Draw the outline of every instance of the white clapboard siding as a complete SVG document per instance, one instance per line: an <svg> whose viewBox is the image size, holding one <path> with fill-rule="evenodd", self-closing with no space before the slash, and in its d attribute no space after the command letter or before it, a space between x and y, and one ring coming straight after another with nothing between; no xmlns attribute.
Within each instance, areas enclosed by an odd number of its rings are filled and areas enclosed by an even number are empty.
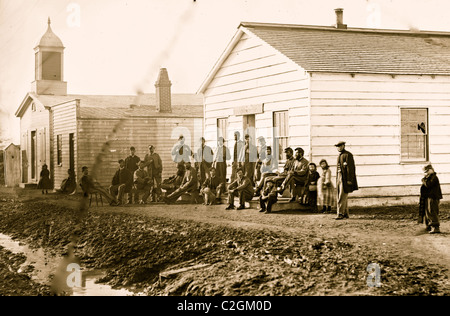
<svg viewBox="0 0 450 316"><path fill-rule="evenodd" d="M313 149L312 156L314 160L326 159L335 167L337 154L334 144L342 139L347 142L346 149L353 153L356 164L359 184L362 188L379 187L384 185L403 186L414 184L422 177L421 169L425 161L402 163L400 152L400 108L429 108L428 134L429 138L429 160L440 167L445 181L450 170L450 121L447 116L450 99L450 80L446 77L435 76L435 79L416 76L357 75L353 77L341 74L323 74L313 74L311 81L311 128Z"/></svg>
<svg viewBox="0 0 450 316"><path fill-rule="evenodd" d="M230 136L234 130L243 131L242 116L234 117L234 108L263 103L264 113L257 113L255 117L255 127L257 136L263 136L270 142L273 136L273 111L289 111L290 137L297 137L299 141L305 139L305 135L309 135L309 121L304 119L305 113L297 109L309 106L309 78L301 69L294 66L283 56L277 53L265 43L258 39L245 34L236 45L204 91L205 109L205 129L210 130L217 127L217 118L228 117L228 132ZM214 133L209 133L207 142L214 143Z"/></svg>
<svg viewBox="0 0 450 316"><path fill-rule="evenodd" d="M77 137L78 139L77 130L77 119L76 100L71 102L55 106L52 108L53 112L53 142L54 180L55 189L59 189L62 181L69 175L67 171L70 167L69 142L69 134L74 133L74 161L76 167L77 155ZM62 136L62 162L59 166L57 162L57 134ZM81 176L81 170L75 170L77 176Z"/></svg>

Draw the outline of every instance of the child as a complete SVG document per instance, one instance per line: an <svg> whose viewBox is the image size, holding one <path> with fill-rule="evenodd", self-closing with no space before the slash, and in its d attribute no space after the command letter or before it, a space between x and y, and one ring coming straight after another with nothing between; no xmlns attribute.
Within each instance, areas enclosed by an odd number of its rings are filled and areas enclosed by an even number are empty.
<svg viewBox="0 0 450 316"><path fill-rule="evenodd" d="M425 176L422 180L422 183L425 187L424 194L427 198L426 202L425 213L425 221L430 234L440 233L439 212L439 200L442 199L442 194L440 185L439 180L432 166L433 165L426 165L423 169Z"/></svg>
<svg viewBox="0 0 450 316"><path fill-rule="evenodd" d="M316 167L317 168L315 163L310 163L308 167L309 171L305 185L305 190L303 190L308 192L308 203L311 208L312 212L317 212L317 184L320 177L319 173L316 171Z"/></svg>
<svg viewBox="0 0 450 316"><path fill-rule="evenodd" d="M277 202L277 189L272 179L268 179L266 182L266 185L259 199L260 203L260 208L259 212L270 213L271 213L272 206Z"/></svg>
<svg viewBox="0 0 450 316"><path fill-rule="evenodd" d="M42 189L42 194L48 194L48 189L50 189L52 188L52 184L50 178L50 173L46 164L44 164L40 173L40 179L37 187L38 189Z"/></svg>
<svg viewBox="0 0 450 316"><path fill-rule="evenodd" d="M326 212L331 213L331 209L334 205L335 201L335 197L334 188L331 179L331 170L326 160L322 159L319 164L322 170L322 174L318 182L318 194L319 204L323 206L322 213Z"/></svg>

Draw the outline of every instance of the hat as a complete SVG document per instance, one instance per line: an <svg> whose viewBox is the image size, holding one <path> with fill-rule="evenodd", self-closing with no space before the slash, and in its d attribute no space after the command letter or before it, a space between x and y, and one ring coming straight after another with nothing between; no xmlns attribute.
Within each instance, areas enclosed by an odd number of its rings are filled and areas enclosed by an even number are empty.
<svg viewBox="0 0 450 316"><path fill-rule="evenodd" d="M427 165L423 167L423 171L426 172L431 169L433 169L432 165L430 164Z"/></svg>
<svg viewBox="0 0 450 316"><path fill-rule="evenodd" d="M334 145L337 147L338 147L342 145L345 145L347 143L343 141L340 141Z"/></svg>

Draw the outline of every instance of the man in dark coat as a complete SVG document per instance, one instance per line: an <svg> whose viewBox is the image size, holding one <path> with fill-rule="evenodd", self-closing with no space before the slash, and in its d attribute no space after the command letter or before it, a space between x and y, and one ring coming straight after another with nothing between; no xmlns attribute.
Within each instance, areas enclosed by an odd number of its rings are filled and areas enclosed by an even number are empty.
<svg viewBox="0 0 450 316"><path fill-rule="evenodd" d="M254 184L254 178L255 168L257 160L257 147L251 143L251 138L249 134L246 134L244 137L245 141L243 146L242 146L240 154L238 159L239 161L239 167L243 169L244 175L250 179L253 186Z"/></svg>
<svg viewBox="0 0 450 316"><path fill-rule="evenodd" d="M161 189L162 175L163 166L162 165L162 161L159 155L155 152L155 148L153 145L149 145L148 150L149 152L146 154L144 159L148 174L151 179L153 188L151 194L152 192L152 201L157 202L161 197L162 193Z"/></svg>
<svg viewBox="0 0 450 316"><path fill-rule="evenodd" d="M115 173L113 177L109 191L112 196L116 197L119 205L123 204L123 197L124 193L130 194L132 188L133 182L133 176L131 172L125 167L125 162L122 158L118 161L119 165L119 169Z"/></svg>
<svg viewBox="0 0 450 316"><path fill-rule="evenodd" d="M227 170L227 161L231 159L230 151L229 150L224 144L224 138L219 136L218 141L218 146L215 152L214 157L213 167L216 169L216 175L224 184L224 186L226 182Z"/></svg>
<svg viewBox="0 0 450 316"><path fill-rule="evenodd" d="M133 176L135 171L138 169L138 165L140 161L140 157L138 157L135 153L136 151L134 146L130 147L130 154L125 160L125 167L130 171L132 176ZM133 193L130 191L128 194L128 204L132 204L133 199L132 198ZM134 202L137 204L139 201L138 197L135 193L134 198Z"/></svg>
<svg viewBox="0 0 450 316"><path fill-rule="evenodd" d="M202 185L200 193L204 196L204 205L220 204L221 202L220 200L225 188L225 184L216 174L216 170L213 166L210 170L210 176L206 179Z"/></svg>
<svg viewBox="0 0 450 316"><path fill-rule="evenodd" d="M423 170L426 176L422 179L422 183L425 188L424 193L426 198L425 211L425 216L427 228L431 234L440 233L439 210L439 201L443 198L439 180L436 174L432 165L426 165Z"/></svg>
<svg viewBox="0 0 450 316"><path fill-rule="evenodd" d="M213 159L214 155L213 151L210 147L205 144L205 138L201 136L200 142L201 140L201 145L199 149L197 151L196 162L195 160L196 167L199 171L200 179L199 178L200 184L203 184L207 177L209 177L210 173L210 169L212 166Z"/></svg>
<svg viewBox="0 0 450 316"><path fill-rule="evenodd" d="M233 152L232 161L232 165L231 182L234 182L236 178L237 169L239 168L239 157L243 146L243 142L240 138L240 134L237 130L234 133L234 140L235 140Z"/></svg>
<svg viewBox="0 0 450 316"><path fill-rule="evenodd" d="M339 151L339 155L337 161L337 186L336 184L337 192L337 215L336 219L339 220L349 217L348 206L348 194L356 190L358 190L358 186L356 176L356 171L354 159L352 153L345 150L345 142L341 141L335 145Z"/></svg>
<svg viewBox="0 0 450 316"><path fill-rule="evenodd" d="M257 139L259 147L259 152L258 150L257 158L256 167L254 175L254 182L256 183L260 181L261 179L261 170L262 162L266 159L266 155L267 147L265 139L263 136L261 136L257 138Z"/></svg>

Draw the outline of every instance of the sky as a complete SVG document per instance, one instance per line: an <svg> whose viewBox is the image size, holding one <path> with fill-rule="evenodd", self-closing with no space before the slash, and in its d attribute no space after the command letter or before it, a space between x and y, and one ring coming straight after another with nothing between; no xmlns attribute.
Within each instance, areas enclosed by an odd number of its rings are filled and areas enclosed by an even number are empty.
<svg viewBox="0 0 450 316"><path fill-rule="evenodd" d="M331 26L335 23L335 8L344 8L344 23L351 27L445 31L450 32L450 1L446 0L236 0L17 0L0 0L0 143L19 142L19 122L14 114L34 80L34 48L47 29L47 20L50 16L52 30L62 41L65 47L64 62L64 80L68 83L68 94L135 94L139 92L154 93L154 86L160 66L167 68L172 85L172 93L195 93L226 47L242 21Z"/></svg>

